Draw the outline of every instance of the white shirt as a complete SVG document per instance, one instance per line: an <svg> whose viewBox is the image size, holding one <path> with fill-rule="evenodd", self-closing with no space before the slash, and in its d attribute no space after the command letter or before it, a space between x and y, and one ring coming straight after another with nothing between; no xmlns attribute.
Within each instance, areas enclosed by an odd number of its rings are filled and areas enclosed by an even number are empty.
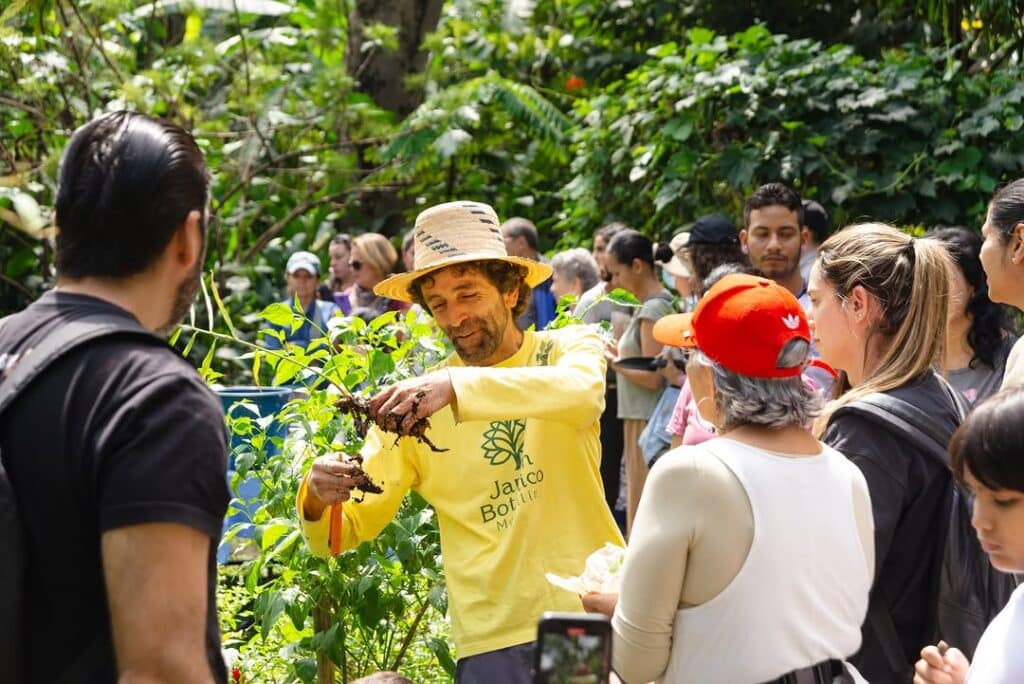
<svg viewBox="0 0 1024 684"><path fill-rule="evenodd" d="M1024 682L1024 584L1014 591L1008 603L989 625L984 632L976 650L967 678L968 684L1019 684Z"/></svg>
<svg viewBox="0 0 1024 684"><path fill-rule="evenodd" d="M613 620L615 669L626 681L695 682L702 684L755 684L831 658L843 660L859 649L873 571L873 549L870 528L861 536L856 511L871 517L867 488L859 469L838 452L825 446L818 456L790 457L766 452L724 437L666 454L650 472L634 525L624 564L621 593ZM728 539L745 521L700 499L700 492L715 490L716 499L730 491L719 486L712 463L721 463L739 486L736 496L747 499L752 540L737 573L725 588L705 602L680 609L686 577L701 570L694 566L702 539Z"/></svg>

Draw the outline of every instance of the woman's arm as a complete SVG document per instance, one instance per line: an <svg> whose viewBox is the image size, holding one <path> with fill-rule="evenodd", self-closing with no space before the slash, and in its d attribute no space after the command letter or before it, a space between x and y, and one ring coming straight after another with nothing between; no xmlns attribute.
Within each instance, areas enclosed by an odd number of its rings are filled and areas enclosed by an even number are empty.
<svg viewBox="0 0 1024 684"><path fill-rule="evenodd" d="M617 364L613 364L613 369L619 374L637 384L651 390L659 390L664 386L665 381L660 372L656 370L649 371L620 368ZM653 334L654 320L645 318L640 320L640 332L642 356L656 357L662 351L662 345L655 340Z"/></svg>
<svg viewBox="0 0 1024 684"><path fill-rule="evenodd" d="M671 653L674 622L680 604L689 550L700 518L693 508L699 505L696 461L690 455L651 470L635 519L622 572L622 583L612 621L615 638L613 652L614 668L626 682L648 682L664 673Z"/></svg>

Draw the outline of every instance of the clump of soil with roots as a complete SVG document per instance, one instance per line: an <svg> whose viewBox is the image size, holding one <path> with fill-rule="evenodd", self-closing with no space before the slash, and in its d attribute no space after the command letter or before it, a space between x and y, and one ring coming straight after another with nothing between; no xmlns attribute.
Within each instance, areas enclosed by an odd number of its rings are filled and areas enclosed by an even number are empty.
<svg viewBox="0 0 1024 684"><path fill-rule="evenodd" d="M408 430L403 430L402 425L408 414L389 411L382 422L376 421L371 412L369 398L345 394L335 402L335 406L340 412L351 416L357 433L361 439L365 439L371 426L376 424L382 430L396 435L396 443L402 437L412 437L418 441L427 445L435 453L445 452L449 449L439 448L425 435L430 426L429 418L417 418ZM362 483L356 485L355 489L368 493L378 494L383 492L382 488L371 479L362 469L362 457L357 455L350 458L350 462L356 464L358 468L356 476L362 476ZM419 407L420 401L427 395L421 391L415 397L410 413L415 414ZM363 500L352 499L357 502Z"/></svg>

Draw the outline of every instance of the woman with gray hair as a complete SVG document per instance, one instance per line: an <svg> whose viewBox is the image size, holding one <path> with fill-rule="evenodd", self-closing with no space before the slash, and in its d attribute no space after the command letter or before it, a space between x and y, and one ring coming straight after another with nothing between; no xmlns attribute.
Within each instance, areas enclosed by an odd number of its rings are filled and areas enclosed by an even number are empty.
<svg viewBox="0 0 1024 684"><path fill-rule="evenodd" d="M595 286L600 280L597 262L589 251L583 248L574 248L556 254L551 260L551 266L553 270L551 287L551 291L557 302L564 296L570 294L575 295L576 301L571 308L571 312L575 313L576 305L583 293Z"/></svg>
<svg viewBox="0 0 1024 684"><path fill-rule="evenodd" d="M625 556L620 595L590 594L583 597L585 608L612 615L614 669L625 682L841 682L862 681L843 661L858 650L874 568L872 516L867 486L859 470L841 454L816 440L806 428L821 408L821 398L804 384L800 374L809 363L811 333L802 306L787 289L768 279L738 273L724 278L709 290L693 313L664 317L655 327L655 339L688 350L687 373L702 416L716 426L719 436L702 444L674 449L659 460L648 477Z"/></svg>

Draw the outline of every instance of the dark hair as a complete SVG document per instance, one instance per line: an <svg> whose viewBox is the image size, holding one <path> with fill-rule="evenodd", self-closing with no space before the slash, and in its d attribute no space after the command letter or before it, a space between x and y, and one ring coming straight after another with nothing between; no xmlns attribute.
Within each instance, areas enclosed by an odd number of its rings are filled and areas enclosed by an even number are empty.
<svg viewBox="0 0 1024 684"><path fill-rule="evenodd" d="M607 224L596 230L593 235L593 238L602 237L609 241L619 232L629 229L627 225L621 222L616 221Z"/></svg>
<svg viewBox="0 0 1024 684"><path fill-rule="evenodd" d="M530 249L537 251L539 242L536 226L528 219L521 217L512 217L504 222L501 227L502 232L507 236L513 238L524 237Z"/></svg>
<svg viewBox="0 0 1024 684"><path fill-rule="evenodd" d="M1024 492L1024 461L1019 457L1024 438L1024 385L1003 390L976 405L953 436L950 444L951 466L955 477L963 483L965 470L970 470L974 478L991 490L1012 490Z"/></svg>
<svg viewBox="0 0 1024 684"><path fill-rule="evenodd" d="M633 229L625 229L616 233L607 246L606 252L613 255L620 263L629 265L636 259L640 259L654 268L655 256L654 244L648 237Z"/></svg>
<svg viewBox="0 0 1024 684"><path fill-rule="evenodd" d="M512 316L517 319L525 313L532 295L532 289L526 282L527 271L525 267L496 259L457 263L439 270L450 270L459 276L469 272L477 272L489 280L501 294L506 294L518 289L518 297L512 311ZM428 311L431 311L423 296L422 291L424 286L432 284L434 274L440 271L432 271L414 280L408 288L413 301Z"/></svg>
<svg viewBox="0 0 1024 684"><path fill-rule="evenodd" d="M743 213L744 228L749 228L749 218L752 210L773 206L782 206L796 213L798 227L802 227L804 222L803 207L800 196L792 189L783 183L773 182L761 186L744 202Z"/></svg>
<svg viewBox="0 0 1024 684"><path fill-rule="evenodd" d="M72 136L61 161L56 202L58 231L56 239L56 265L58 274L74 278L91 276L121 278L142 272L158 258L191 211L201 211L201 233L205 241L205 210L208 198L209 174L202 154L191 135L179 127L136 113L121 111L101 116L79 128Z"/></svg>
<svg viewBox="0 0 1024 684"><path fill-rule="evenodd" d="M802 203L803 215L802 224L807 227L813 236L815 243L820 244L832 233L828 213L820 203L810 199L803 199Z"/></svg>
<svg viewBox="0 0 1024 684"><path fill-rule="evenodd" d="M989 205L989 219L993 228L997 229L1003 243L1007 242L1012 233L1015 226L1024 222L1024 178L1014 181L999 189L992 198Z"/></svg>
<svg viewBox="0 0 1024 684"><path fill-rule="evenodd" d="M352 239L350 235L346 233L342 233L336 235L331 239L330 244L339 244L344 245L347 249L351 251Z"/></svg>
<svg viewBox="0 0 1024 684"><path fill-rule="evenodd" d="M742 274L764 277L762 272L748 263L736 262L730 262L717 265L701 282L701 296L719 281L727 275Z"/></svg>
<svg viewBox="0 0 1024 684"><path fill-rule="evenodd" d="M928 236L941 242L952 257L974 292L965 304L965 311L971 319L968 342L974 352L970 367L975 367L976 360L994 368L997 352L1003 341L1003 334L1008 324L1002 308L989 299L987 281L979 256L982 244L981 238L974 232L964 227L937 227L928 232Z"/></svg>
<svg viewBox="0 0 1024 684"><path fill-rule="evenodd" d="M743 253L740 243L716 244L699 243L690 245L686 248L696 277L702 284L716 268L723 264L732 263L737 263L745 266L749 264L749 257Z"/></svg>

